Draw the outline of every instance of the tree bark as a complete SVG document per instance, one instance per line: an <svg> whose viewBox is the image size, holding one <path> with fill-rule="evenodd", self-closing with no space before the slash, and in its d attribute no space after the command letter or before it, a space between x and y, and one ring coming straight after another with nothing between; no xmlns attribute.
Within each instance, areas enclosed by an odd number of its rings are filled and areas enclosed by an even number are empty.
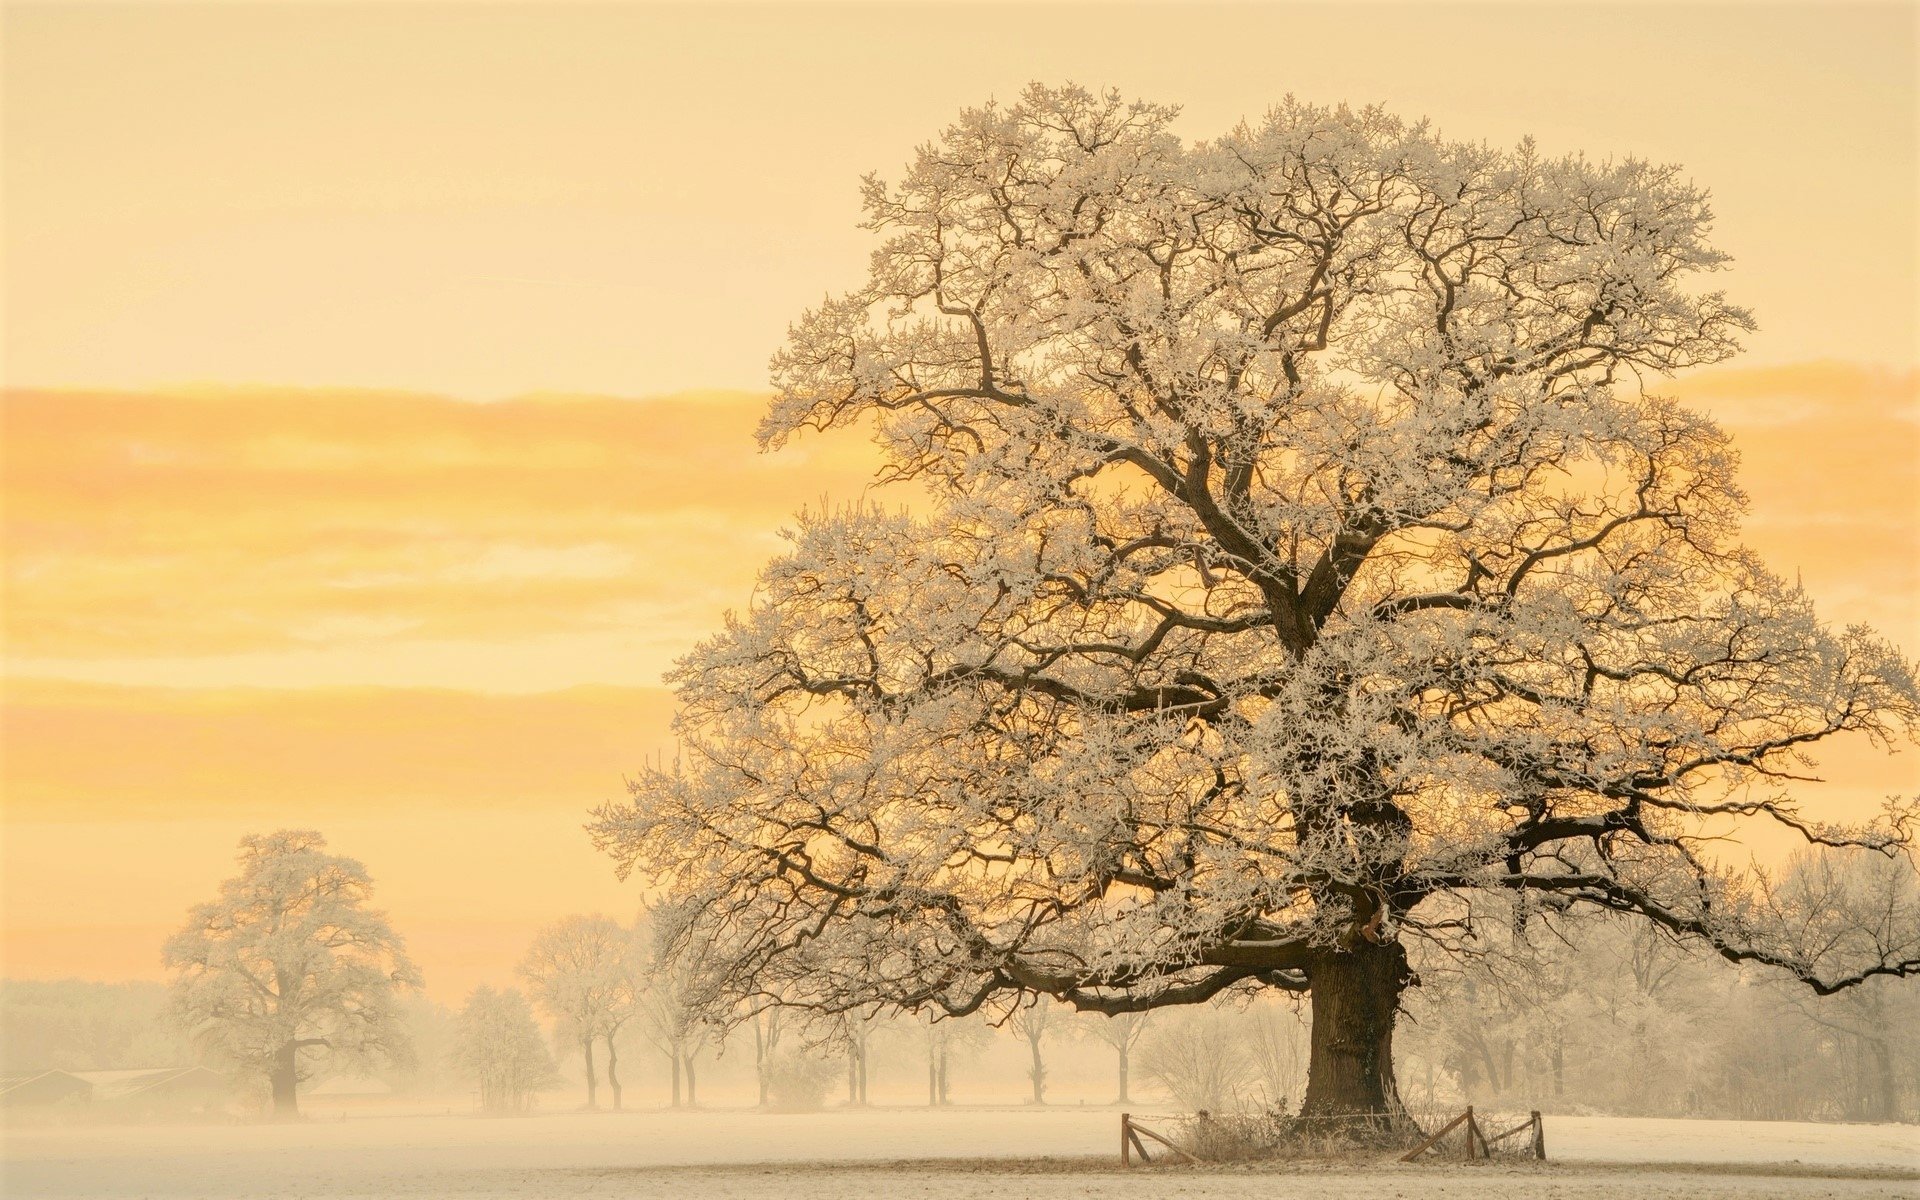
<svg viewBox="0 0 1920 1200"><path fill-rule="evenodd" d="M613 1033L606 1034L607 1053L606 1074L612 1097L612 1108L617 1111L622 1110L622 1087L617 1075L617 1052Z"/></svg>
<svg viewBox="0 0 1920 1200"><path fill-rule="evenodd" d="M1397 943L1378 944L1362 941L1354 949L1319 951L1308 967L1311 1017L1309 1077L1300 1117L1305 1132L1378 1140L1396 1140L1419 1133L1399 1095L1393 1071L1392 1034L1400 997L1411 978L1404 949Z"/></svg>
<svg viewBox="0 0 1920 1200"><path fill-rule="evenodd" d="M270 1082L273 1107L276 1117L289 1119L298 1117L297 1096L297 1044L290 1040L276 1051L270 1075Z"/></svg>
<svg viewBox="0 0 1920 1200"><path fill-rule="evenodd" d="M597 1091L598 1083L595 1068L593 1045L593 1035L589 1033L583 1036L582 1043L585 1065L587 1092L587 1108L592 1109L597 1108Z"/></svg>

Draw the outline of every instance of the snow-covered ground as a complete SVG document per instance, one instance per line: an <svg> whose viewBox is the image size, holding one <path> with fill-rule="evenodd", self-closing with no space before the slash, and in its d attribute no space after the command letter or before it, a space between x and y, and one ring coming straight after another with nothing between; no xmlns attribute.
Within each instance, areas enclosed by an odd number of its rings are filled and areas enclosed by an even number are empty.
<svg viewBox="0 0 1920 1200"><path fill-rule="evenodd" d="M7 1197L295 1198L392 1197L657 1197L675 1200L825 1200L830 1197L1032 1197L1193 1198L1242 1196L1264 1167L1121 1172L1116 1162L1117 1114L1109 1108L888 1110L791 1115L746 1112L568 1114L497 1120L460 1115L367 1117L279 1125L8 1128L0 1190ZM1336 1197L1755 1197L1912 1197L1920 1192L1920 1132L1913 1127L1549 1117L1550 1164L1287 1166L1288 1194Z"/></svg>

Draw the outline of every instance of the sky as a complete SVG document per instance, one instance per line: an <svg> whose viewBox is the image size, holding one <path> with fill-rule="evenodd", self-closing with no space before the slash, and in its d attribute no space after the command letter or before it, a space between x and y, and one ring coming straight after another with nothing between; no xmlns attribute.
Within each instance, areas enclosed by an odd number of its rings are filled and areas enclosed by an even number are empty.
<svg viewBox="0 0 1920 1200"><path fill-rule="evenodd" d="M890 175L964 106L1066 78L1183 105L1182 133L1210 137L1290 92L1315 101L1379 102L1458 137L1676 162L1713 191L1717 242L1737 259L1719 283L1761 321L1741 360L1667 385L1733 431L1754 505L1747 536L1777 570L1800 576L1831 621L1865 621L1920 652L1920 361L1915 7L1892 5L790 5L7 5L0 34L0 375L6 386L0 484L6 563L0 972L22 976L159 977L158 943L225 874L241 833L284 825L316 827L368 866L439 1000L509 977L534 927L572 911L630 912L639 898L585 842L585 812L671 743L661 672L750 593L795 509L861 497L872 455L857 433L755 451L767 359L802 308L859 280L870 244L857 225L860 175ZM1828 793L1849 807L1920 786L1915 761L1846 748L1830 760Z"/></svg>

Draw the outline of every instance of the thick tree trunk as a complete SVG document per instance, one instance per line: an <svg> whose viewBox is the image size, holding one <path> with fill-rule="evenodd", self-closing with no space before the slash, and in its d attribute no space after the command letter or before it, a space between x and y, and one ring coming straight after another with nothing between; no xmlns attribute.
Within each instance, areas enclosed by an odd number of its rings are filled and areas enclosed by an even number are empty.
<svg viewBox="0 0 1920 1200"><path fill-rule="evenodd" d="M695 1062L697 1050L686 1054L684 1060L687 1088L687 1102L689 1107L698 1107Z"/></svg>
<svg viewBox="0 0 1920 1200"><path fill-rule="evenodd" d="M276 1052L270 1075L272 1103L276 1117L289 1119L298 1117L297 1096L297 1044L290 1040Z"/></svg>
<svg viewBox="0 0 1920 1200"><path fill-rule="evenodd" d="M592 1035L588 1034L583 1037L582 1043L585 1065L587 1092L587 1108L592 1109L597 1108L597 1095L598 1081L596 1075Z"/></svg>
<svg viewBox="0 0 1920 1200"><path fill-rule="evenodd" d="M606 1074L612 1097L612 1108L617 1111L622 1110L622 1087L617 1074L617 1052L613 1033L606 1034L607 1053Z"/></svg>
<svg viewBox="0 0 1920 1200"><path fill-rule="evenodd" d="M1380 945L1362 941L1355 949L1320 951L1309 966L1311 1020L1309 1077L1301 1112L1303 1132L1316 1135L1332 1134L1372 1140L1397 1140L1418 1132L1401 1101L1393 1073L1392 1036L1399 999L1410 978L1404 949L1396 943Z"/></svg>
<svg viewBox="0 0 1920 1200"><path fill-rule="evenodd" d="M1031 1104L1044 1104L1045 1070L1041 1052L1041 1045L1039 1039L1030 1039L1030 1050L1031 1058L1030 1077L1032 1084Z"/></svg>

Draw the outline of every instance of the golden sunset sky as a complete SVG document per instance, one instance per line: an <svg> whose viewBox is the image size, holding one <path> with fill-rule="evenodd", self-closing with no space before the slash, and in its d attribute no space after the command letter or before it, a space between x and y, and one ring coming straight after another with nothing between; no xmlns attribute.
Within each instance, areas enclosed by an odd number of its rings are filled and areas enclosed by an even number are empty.
<svg viewBox="0 0 1920 1200"><path fill-rule="evenodd" d="M872 460L857 433L757 455L750 435L785 322L864 271L856 182L869 169L888 176L963 107L1040 80L1072 80L1184 105L1183 132L1206 138L1290 91L1315 101L1379 102L1461 137L1678 162L1714 191L1718 241L1738 262L1719 282L1762 322L1742 360L1665 385L1734 431L1753 507L1748 536L1778 571L1800 575L1833 622L1865 621L1920 652L1920 363L1914 6L1022 6L1018 5L8 5L4 17L4 436L5 648L2 974L158 977L160 940L226 874L240 834L281 826L316 827L371 868L437 999L454 1002L477 981L505 983L534 927L572 911L630 912L637 901L580 833L585 813L670 740L661 671L736 606L796 508L860 495ZM1849 746L1827 763L1836 812L1920 787L1920 750L1892 759Z"/></svg>

